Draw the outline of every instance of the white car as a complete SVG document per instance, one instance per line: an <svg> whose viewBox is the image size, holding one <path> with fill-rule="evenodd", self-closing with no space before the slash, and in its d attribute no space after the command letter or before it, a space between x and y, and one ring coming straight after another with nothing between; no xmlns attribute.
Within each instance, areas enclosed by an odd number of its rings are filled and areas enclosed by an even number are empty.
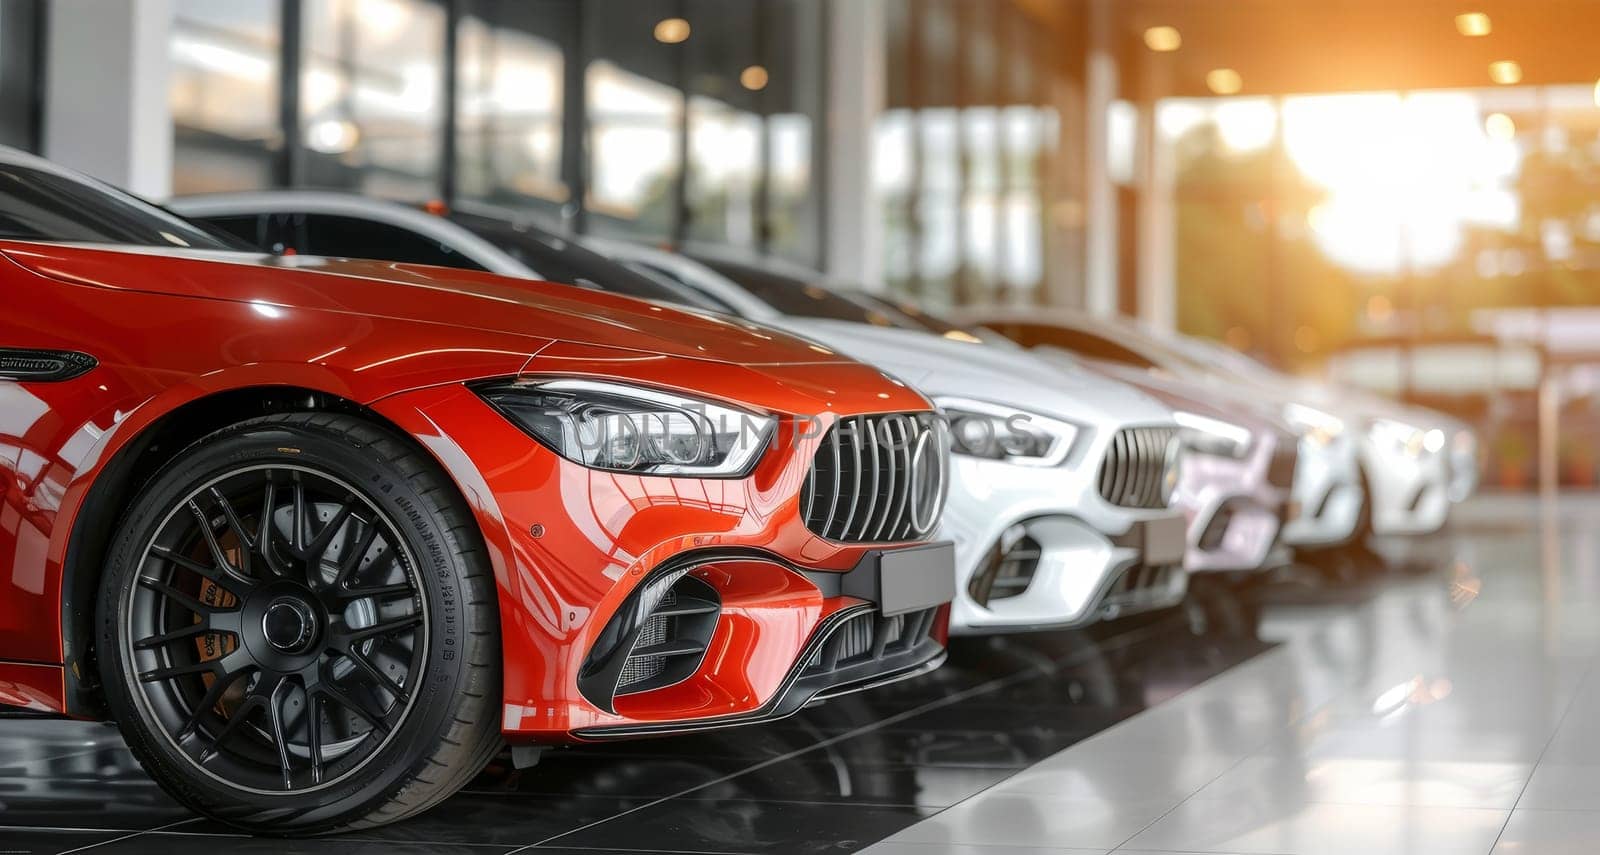
<svg viewBox="0 0 1600 855"><path fill-rule="evenodd" d="M1334 547L1350 544L1359 534L1368 499L1363 486L1363 454L1368 445L1366 416L1330 402L1313 403L1305 394L1264 376L1265 369L1230 350L1226 354L1202 352L1204 345L1174 336L1159 336L1131 322L1060 309L987 309L964 310L959 317L1030 347L1054 347L1070 351L1087 360L1176 376L1208 389L1217 402L1283 419L1299 434L1299 455L1291 493L1297 510L1282 531L1283 541L1301 550ZM1371 506L1373 528L1399 532L1426 520L1394 502ZM1367 476L1386 483L1375 490L1387 498L1402 485L1387 470Z"/></svg>
<svg viewBox="0 0 1600 855"><path fill-rule="evenodd" d="M875 326L861 306L822 289L792 282L765 283L779 289L762 299L735 282L681 256L624 244L584 241L669 291L645 296L691 303L794 332L878 366L929 394L950 418L953 436L952 483L941 536L956 542L959 596L952 607L952 632L975 633L1083 625L1097 620L1180 603L1186 590L1184 515L1168 506L1179 466L1172 411L1127 386L1084 371L1068 373L1022 352L999 350L913 331ZM477 267L504 274L612 288L622 277L583 267L593 255L571 241L500 215L455 211L448 220L405 207L342 194L307 192L269 192L179 199L173 209L276 251L391 257ZM790 316L775 308L771 299L835 309L834 320ZM333 219L344 233L359 233L367 243L338 247L321 228Z"/></svg>

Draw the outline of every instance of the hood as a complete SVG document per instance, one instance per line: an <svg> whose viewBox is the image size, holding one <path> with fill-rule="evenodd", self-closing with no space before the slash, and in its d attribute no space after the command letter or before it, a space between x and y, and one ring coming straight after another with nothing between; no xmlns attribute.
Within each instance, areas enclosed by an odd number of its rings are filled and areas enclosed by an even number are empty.
<svg viewBox="0 0 1600 855"><path fill-rule="evenodd" d="M947 339L927 332L828 320L787 317L773 323L787 330L868 363L922 390L928 397L952 396L974 399L1082 423L1106 425L1171 423L1171 409L1124 383L1072 366L1056 366L1025 351Z"/></svg>
<svg viewBox="0 0 1600 855"><path fill-rule="evenodd" d="M2 243L0 252L22 267L56 280L98 287L372 317L526 336L535 342L561 341L626 349L653 354L748 365L834 363L851 361L828 349L750 322L708 313L699 313L572 286L508 278L486 273L397 263L226 252L32 243Z"/></svg>
<svg viewBox="0 0 1600 855"><path fill-rule="evenodd" d="M1275 398L1265 398L1254 390L1243 390L1207 380L1199 380L1102 360L1083 360L1081 364L1094 371L1129 384L1147 393L1177 410L1184 410L1238 424L1254 431L1277 430L1293 434L1293 428L1282 419L1283 403ZM1067 359L1077 359L1063 352L1040 347L1034 351L1042 357L1051 358L1058 354Z"/></svg>

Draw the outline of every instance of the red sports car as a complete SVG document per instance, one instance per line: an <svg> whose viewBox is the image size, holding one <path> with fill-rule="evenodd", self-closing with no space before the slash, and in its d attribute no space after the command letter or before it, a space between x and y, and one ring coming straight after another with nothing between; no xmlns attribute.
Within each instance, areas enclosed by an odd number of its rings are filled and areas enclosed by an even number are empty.
<svg viewBox="0 0 1600 855"><path fill-rule="evenodd" d="M420 812L462 786L502 744L537 746L710 728L780 718L815 700L918 673L940 663L953 574L948 546L929 542L943 502L946 439L925 398L874 369L764 328L580 289L421 266L233 254L219 239L164 211L23 154L0 151L0 632L0 704L116 721L150 774L193 809L253 831L315 833L371 826Z"/></svg>

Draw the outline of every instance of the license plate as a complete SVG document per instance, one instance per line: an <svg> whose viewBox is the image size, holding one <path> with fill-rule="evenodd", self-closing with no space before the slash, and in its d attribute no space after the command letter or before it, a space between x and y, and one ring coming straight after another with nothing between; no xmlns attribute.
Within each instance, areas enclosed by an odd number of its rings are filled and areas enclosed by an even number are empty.
<svg viewBox="0 0 1600 855"><path fill-rule="evenodd" d="M1181 516L1174 516L1150 521L1144 527L1144 563L1148 565L1159 565L1181 563L1186 549L1187 521Z"/></svg>
<svg viewBox="0 0 1600 855"><path fill-rule="evenodd" d="M879 608L886 617L941 606L955 597L955 552L952 543L937 543L923 546L884 552L879 556Z"/></svg>

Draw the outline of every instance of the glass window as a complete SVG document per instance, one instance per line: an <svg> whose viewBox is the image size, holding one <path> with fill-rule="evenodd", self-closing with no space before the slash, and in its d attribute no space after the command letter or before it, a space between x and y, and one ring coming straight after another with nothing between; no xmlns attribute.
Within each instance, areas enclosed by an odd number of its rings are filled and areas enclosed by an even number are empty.
<svg viewBox="0 0 1600 855"><path fill-rule="evenodd" d="M705 307L693 293L600 255L566 238L533 225L491 217L457 212L451 215L452 220L472 231L538 272L546 280L616 293L642 299Z"/></svg>
<svg viewBox="0 0 1600 855"><path fill-rule="evenodd" d="M313 214L303 217L304 241L299 251L312 255L381 260L477 270L485 269L481 265L450 247L419 233L394 225L353 217Z"/></svg>
<svg viewBox="0 0 1600 855"><path fill-rule="evenodd" d="M446 18L442 4L428 0L306 0L303 14L305 48L301 84L302 134L305 151L305 180L312 185L350 188L374 195L410 200L427 199L437 195L442 166L444 112L442 63Z"/></svg>
<svg viewBox="0 0 1600 855"><path fill-rule="evenodd" d="M562 178L565 57L562 45L573 43L576 30L575 4L564 0L470 0L459 26L459 71L458 192L461 197L509 205L530 205L552 212L568 201L570 189Z"/></svg>
<svg viewBox="0 0 1600 855"><path fill-rule="evenodd" d="M813 282L764 269L717 259L696 257L697 260L727 277L751 294L784 314L881 326L894 326L888 316Z"/></svg>
<svg viewBox="0 0 1600 855"><path fill-rule="evenodd" d="M689 101L690 146L688 200L689 236L695 239L743 247L753 246L756 242L758 176L760 171L762 119L754 113L737 109L713 98L696 94Z"/></svg>
<svg viewBox="0 0 1600 855"><path fill-rule="evenodd" d="M671 235L675 219L675 187L682 157L680 126L684 107L682 93L674 87L627 70L609 61L600 60L589 64L586 80L589 118L589 143L590 163L588 207L597 217L592 220L594 231L658 237Z"/></svg>
<svg viewBox="0 0 1600 855"><path fill-rule="evenodd" d="M37 93L40 82L39 67L40 63L39 24L43 16L43 4L37 0L3 0L0 4L0 144L30 150L34 149L37 141L36 113Z"/></svg>
<svg viewBox="0 0 1600 855"><path fill-rule="evenodd" d="M1016 323L987 324L990 329L1027 347L1054 347L1070 351L1087 358L1104 360L1146 369L1155 367L1154 363L1134 351L1112 340L1083 331L1042 324Z"/></svg>
<svg viewBox="0 0 1600 855"><path fill-rule="evenodd" d="M766 71L766 83L760 94L760 110L766 118L767 176L767 251L808 266L821 265L821 214L816 141L822 129L825 106L825 49L824 4L808 0L769 0L762 4L761 28L770 35L763 46L762 68Z"/></svg>
<svg viewBox="0 0 1600 855"><path fill-rule="evenodd" d="M169 48L172 66L168 97L174 124L174 192L178 194L242 190L270 186L273 181L274 153L282 144L278 104L281 44L280 31L280 0L243 0L221 4L211 0L178 0Z"/></svg>
<svg viewBox="0 0 1600 855"><path fill-rule="evenodd" d="M185 221L139 199L96 183L20 164L0 161L0 239L132 244L146 246L228 249L227 245Z"/></svg>
<svg viewBox="0 0 1600 855"><path fill-rule="evenodd" d="M239 215L237 216L195 217L188 218L194 223L215 233L219 232L239 241L252 248L269 249L265 234L266 218L260 215Z"/></svg>

